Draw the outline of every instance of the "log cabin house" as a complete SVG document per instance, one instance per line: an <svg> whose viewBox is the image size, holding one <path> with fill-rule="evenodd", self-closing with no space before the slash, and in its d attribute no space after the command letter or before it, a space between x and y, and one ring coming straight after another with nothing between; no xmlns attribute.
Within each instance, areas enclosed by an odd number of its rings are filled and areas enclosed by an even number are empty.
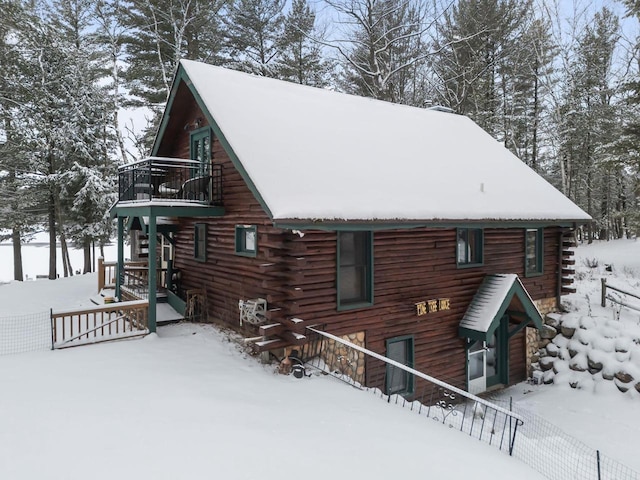
<svg viewBox="0 0 640 480"><path fill-rule="evenodd" d="M256 351L297 348L309 341L307 327L313 325L475 393L526 379L528 363L544 313L558 309L561 295L572 291L572 231L591 218L467 117L431 109L414 108L251 75L191 61L180 62L150 158L120 167L119 200L110 213L118 219L118 299L149 297L151 332L156 328L156 304L162 299L188 315L200 307L205 318L223 323L253 338ZM390 382L373 362L361 372L364 383L410 397L417 387L409 374ZM143 276L124 269L124 234L135 230L148 245Z"/></svg>

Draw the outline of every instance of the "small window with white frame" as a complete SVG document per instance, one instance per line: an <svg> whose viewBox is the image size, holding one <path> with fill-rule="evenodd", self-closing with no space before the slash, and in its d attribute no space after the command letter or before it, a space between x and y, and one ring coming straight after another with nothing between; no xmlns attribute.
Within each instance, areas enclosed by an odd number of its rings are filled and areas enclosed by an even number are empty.
<svg viewBox="0 0 640 480"><path fill-rule="evenodd" d="M255 257L257 254L257 226L253 225L236 225L235 230L235 253L239 255Z"/></svg>

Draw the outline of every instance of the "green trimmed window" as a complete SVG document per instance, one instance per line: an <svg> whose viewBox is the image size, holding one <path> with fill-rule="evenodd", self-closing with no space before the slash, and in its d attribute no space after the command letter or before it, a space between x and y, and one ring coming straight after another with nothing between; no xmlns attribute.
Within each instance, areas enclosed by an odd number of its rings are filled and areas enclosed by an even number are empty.
<svg viewBox="0 0 640 480"><path fill-rule="evenodd" d="M257 227L254 225L237 225L235 228L235 254L254 257L257 255Z"/></svg>
<svg viewBox="0 0 640 480"><path fill-rule="evenodd" d="M542 227L537 229L527 229L525 233L525 276L533 276L543 274L543 231Z"/></svg>
<svg viewBox="0 0 640 480"><path fill-rule="evenodd" d="M204 127L192 132L190 138L190 159L199 161L199 166L191 168L191 176L194 177L204 174L208 171L208 164L211 159L211 129L208 127Z"/></svg>
<svg viewBox="0 0 640 480"><path fill-rule="evenodd" d="M202 223L197 223L194 227L194 258L199 261L205 262L206 260L207 230L207 225Z"/></svg>
<svg viewBox="0 0 640 480"><path fill-rule="evenodd" d="M397 367L387 364L386 372L385 389L387 395L396 394L406 395L414 392L414 375L407 372ZM390 359L407 366L413 369L414 363L414 340L412 336L390 338L386 342L386 356Z"/></svg>
<svg viewBox="0 0 640 480"><path fill-rule="evenodd" d="M372 233L364 231L353 232L349 231L340 231L338 235L338 273L337 277L338 291L338 308L354 308L373 304L373 256Z"/></svg>
<svg viewBox="0 0 640 480"><path fill-rule="evenodd" d="M457 228L457 266L469 266L482 265L483 261L483 230L479 228Z"/></svg>

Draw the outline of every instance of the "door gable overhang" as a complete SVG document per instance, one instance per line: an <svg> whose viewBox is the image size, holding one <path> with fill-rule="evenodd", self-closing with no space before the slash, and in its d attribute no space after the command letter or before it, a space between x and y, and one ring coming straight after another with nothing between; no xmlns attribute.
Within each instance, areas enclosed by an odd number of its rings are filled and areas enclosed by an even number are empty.
<svg viewBox="0 0 640 480"><path fill-rule="evenodd" d="M504 315L513 310L521 314L524 318L518 327L518 331L525 326L533 324L538 330L542 329L543 323L543 318L518 276L514 274L495 274L486 276L469 306L459 325L458 333L461 337L473 340L489 342L492 336L498 327Z"/></svg>

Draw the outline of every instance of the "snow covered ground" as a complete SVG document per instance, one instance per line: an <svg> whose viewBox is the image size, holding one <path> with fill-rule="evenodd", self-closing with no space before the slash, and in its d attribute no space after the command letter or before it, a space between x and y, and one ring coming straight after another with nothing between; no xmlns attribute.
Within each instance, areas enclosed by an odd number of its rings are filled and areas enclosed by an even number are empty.
<svg viewBox="0 0 640 480"><path fill-rule="evenodd" d="M287 475L301 475L312 480L341 475L374 478L413 476L454 479L542 478L538 473L494 448L400 408L395 408L373 395L347 386L330 377L316 376L302 379L274 374L273 366L263 366L243 351L229 334L208 326L185 324L159 328L158 334L143 339L62 350L0 356L0 479L73 479L280 478ZM640 472L640 395L609 389L571 389L568 384L536 386L521 383L508 391L519 402L591 446ZM79 306L94 292L97 283L94 274L65 279L0 285L0 316L43 309ZM640 242L622 241L577 248L578 292L567 299L573 315L598 301L587 302L582 289L593 291L581 259L597 257L600 267L612 263L611 281L638 290L640 263ZM0 262L0 275L12 266Z"/></svg>
<svg viewBox="0 0 640 480"><path fill-rule="evenodd" d="M40 233L35 235L33 239L22 247L23 263L23 271L25 276L25 280L35 280L38 275L48 275L49 255L48 234L44 233ZM0 283L13 281L13 250L11 241L0 242ZM74 271L82 268L83 264L83 251L78 249L70 248L69 253L71 264ZM117 256L117 245L114 244L105 246L105 260L116 260ZM57 260L57 270L60 276L62 276L63 270L60 249L58 247ZM99 256L99 249L96 247L96 256Z"/></svg>

